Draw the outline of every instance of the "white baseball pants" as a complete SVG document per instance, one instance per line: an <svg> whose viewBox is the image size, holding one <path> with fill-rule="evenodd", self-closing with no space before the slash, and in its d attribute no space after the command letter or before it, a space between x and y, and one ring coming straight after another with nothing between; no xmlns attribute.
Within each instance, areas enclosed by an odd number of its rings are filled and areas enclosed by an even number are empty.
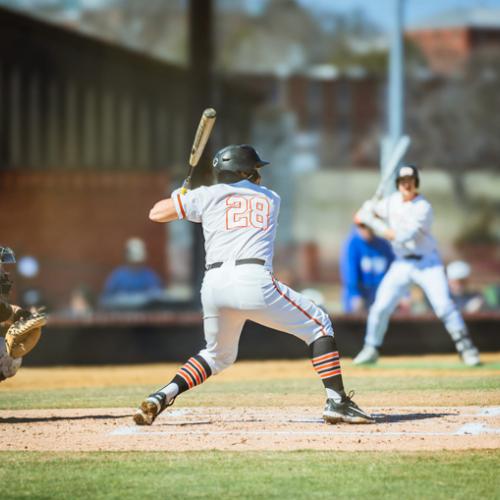
<svg viewBox="0 0 500 500"><path fill-rule="evenodd" d="M393 262L378 288L374 302L369 311L365 339L365 343L378 348L382 345L390 317L400 300L408 291L411 284L415 284L421 287L428 299L435 313L443 322L450 335L466 331L466 326L460 313L450 296L449 290L444 268L437 254L432 254L419 261L404 259L398 259Z"/></svg>
<svg viewBox="0 0 500 500"><path fill-rule="evenodd" d="M22 363L22 358L12 358L7 352L5 340L3 337L0 337L0 381L1 381L7 378L12 377L16 374Z"/></svg>
<svg viewBox="0 0 500 500"><path fill-rule="evenodd" d="M268 269L258 264L246 264L237 266L232 262L226 262L221 267L207 271L202 285L201 294L204 316L204 329L206 348L199 353L207 362L215 374L233 364L237 357L239 340L244 323L251 320L265 326L294 335L309 345L318 338L325 335L333 336L332 324L327 314L309 299L276 280Z"/></svg>

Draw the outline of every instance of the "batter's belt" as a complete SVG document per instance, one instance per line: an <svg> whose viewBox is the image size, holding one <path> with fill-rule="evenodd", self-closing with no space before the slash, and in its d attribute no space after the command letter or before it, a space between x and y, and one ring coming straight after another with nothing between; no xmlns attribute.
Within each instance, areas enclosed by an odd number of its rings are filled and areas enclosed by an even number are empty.
<svg viewBox="0 0 500 500"><path fill-rule="evenodd" d="M247 258L243 259L238 259L235 261L235 265L237 266L241 265L250 264L265 265L265 260L257 258ZM224 263L225 262L217 262L210 264L206 265L206 269L207 271L213 269L221 267Z"/></svg>
<svg viewBox="0 0 500 500"><path fill-rule="evenodd" d="M424 257L422 255L410 254L403 256L404 259L413 260L420 260Z"/></svg>

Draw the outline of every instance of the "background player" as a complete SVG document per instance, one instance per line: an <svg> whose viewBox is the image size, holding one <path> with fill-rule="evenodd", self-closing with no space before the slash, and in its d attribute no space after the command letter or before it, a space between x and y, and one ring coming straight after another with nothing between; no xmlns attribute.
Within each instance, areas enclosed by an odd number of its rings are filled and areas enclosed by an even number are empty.
<svg viewBox="0 0 500 500"><path fill-rule="evenodd" d="M391 247L388 241L375 235L372 229L362 224L356 224L352 230L343 246L340 258L340 271L342 283L342 300L344 313L358 313L367 311L374 301L376 291L394 257Z"/></svg>
<svg viewBox="0 0 500 500"><path fill-rule="evenodd" d="M261 160L254 149L247 145L231 145L219 151L212 161L218 183L209 187L204 186L183 194L176 189L171 198L157 202L150 212L150 218L157 222L169 222L180 218L202 224L205 239L206 271L201 291L204 319L205 348L181 367L171 382L145 399L133 417L137 425L150 425L161 412L181 393L198 385L233 364L237 357L239 337L247 319L295 335L309 345L312 362L326 389L327 399L323 417L329 423L343 422L356 423L372 422L372 418L360 409L344 391L338 352L331 323L327 314L310 300L275 279L272 273L272 264L280 198L276 193L260 185L259 169L268 163Z"/></svg>
<svg viewBox="0 0 500 500"><path fill-rule="evenodd" d="M396 258L381 283L376 295L375 301L369 312L364 347L354 360L355 364L373 363L377 361L388 325L389 319L400 298L406 293L413 282L422 288L437 316L441 319L454 342L457 350L466 365L475 366L480 364L479 353L469 336L465 323L458 309L451 298L443 265L439 256L435 240L430 232L433 215L431 204L418 192L419 182L419 173L414 165L404 165L398 168L396 183L398 191L377 203L366 202L354 219L373 228L376 233L391 241Z"/></svg>

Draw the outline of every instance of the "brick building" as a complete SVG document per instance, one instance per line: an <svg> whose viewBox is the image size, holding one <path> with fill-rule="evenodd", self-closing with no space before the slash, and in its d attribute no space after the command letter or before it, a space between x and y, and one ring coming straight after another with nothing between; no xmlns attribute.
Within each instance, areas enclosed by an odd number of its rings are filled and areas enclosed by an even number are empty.
<svg viewBox="0 0 500 500"><path fill-rule="evenodd" d="M147 222L147 214L152 203L168 193L171 179L185 174L191 145L200 110L191 124L190 113L190 84L193 79L190 70L0 7L0 244L11 246L18 256L34 255L40 263L40 272L30 285L45 291L48 303L58 308L66 304L71 290L83 283L97 293L101 290L106 275L123 261L124 242L133 235L144 239L149 250L150 264L167 280L170 270L166 246L167 234L164 227ZM214 141L217 146L248 134L255 97L220 78L217 82L217 95L212 103L220 113ZM210 167L206 153L200 168ZM22 277L17 277L17 285L22 286Z"/></svg>
<svg viewBox="0 0 500 500"><path fill-rule="evenodd" d="M435 74L447 76L459 73L474 51L493 48L500 51L500 9L482 8L475 9L462 9L443 13L428 19L421 23L410 27L406 32L406 37L410 40L419 48L426 59L431 69Z"/></svg>

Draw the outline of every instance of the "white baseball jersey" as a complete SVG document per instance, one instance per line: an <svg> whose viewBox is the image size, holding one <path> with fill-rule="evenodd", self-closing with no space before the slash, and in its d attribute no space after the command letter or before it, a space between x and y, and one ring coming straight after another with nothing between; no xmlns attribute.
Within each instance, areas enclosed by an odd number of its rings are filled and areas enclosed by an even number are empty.
<svg viewBox="0 0 500 500"><path fill-rule="evenodd" d="M334 336L332 325L327 314L310 300L277 280L272 273L273 249L280 203L279 195L270 190L246 180L230 184L219 184L208 187L201 187L182 195L178 189L172 195L178 217L202 224L205 237L206 263L224 262L221 266L207 271L202 284L201 297L203 307L206 348L199 353L209 365L213 374L218 373L236 360L240 335L244 324L248 320L295 335L309 345L321 336ZM265 265L252 264L238 265L236 259L258 258L265 261Z"/></svg>
<svg viewBox="0 0 500 500"><path fill-rule="evenodd" d="M375 204L375 213L387 222L390 228L394 230L396 234L395 239L391 242L396 256L400 258L410 254L423 256L431 254L437 250L437 245L435 240L430 231L433 219L433 213L431 205L422 195L418 195L410 201L404 201L401 193L397 192Z"/></svg>
<svg viewBox="0 0 500 500"><path fill-rule="evenodd" d="M410 201L403 201L401 193L396 192L378 203L375 207L375 213L386 221L396 234L395 239L391 242L397 258L391 265L378 288L374 302L369 312L364 343L378 348L382 345L391 315L400 300L408 291L411 284L416 284L422 288L437 315L444 323L446 328L454 339L467 329L460 313L451 299L444 269L438 253L436 241L430 233L433 216L431 204L420 194Z"/></svg>
<svg viewBox="0 0 500 500"><path fill-rule="evenodd" d="M188 192L182 196L179 189L173 193L172 198L179 218L202 224L204 233L206 258L207 264L247 258L258 258L264 260L266 268L271 269L280 203L280 197L274 191L246 180L231 184L217 184L209 187L203 186Z"/></svg>

